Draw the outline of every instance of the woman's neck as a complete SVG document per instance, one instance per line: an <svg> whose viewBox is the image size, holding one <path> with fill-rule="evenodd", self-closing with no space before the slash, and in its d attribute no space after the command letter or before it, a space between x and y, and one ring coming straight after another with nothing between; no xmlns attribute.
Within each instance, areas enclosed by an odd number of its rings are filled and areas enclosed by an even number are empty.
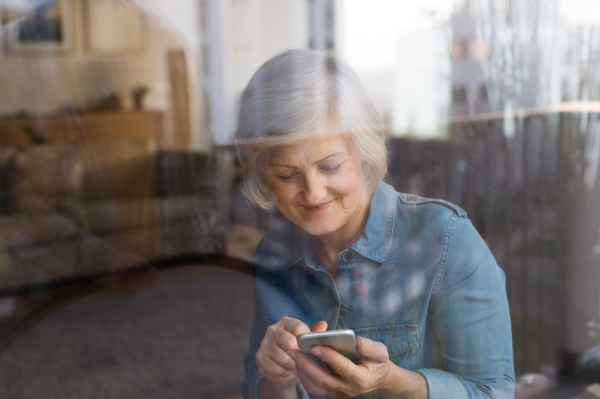
<svg viewBox="0 0 600 399"><path fill-rule="evenodd" d="M343 251L351 247L361 236L367 221L370 207L371 197L369 197L364 206L356 213L356 217L349 220L347 224L337 231L323 236L313 236L311 240L312 248L320 262L327 268L331 275L335 278L337 274L337 259L339 254Z"/></svg>

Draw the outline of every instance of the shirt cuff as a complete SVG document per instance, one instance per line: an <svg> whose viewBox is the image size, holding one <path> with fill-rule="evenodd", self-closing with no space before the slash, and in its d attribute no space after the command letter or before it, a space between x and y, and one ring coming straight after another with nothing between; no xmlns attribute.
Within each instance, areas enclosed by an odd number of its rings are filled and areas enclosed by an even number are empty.
<svg viewBox="0 0 600 399"><path fill-rule="evenodd" d="M258 392L260 383L263 377L260 373L257 373L257 375L253 380L248 390L248 394L247 399L259 399Z"/></svg>
<svg viewBox="0 0 600 399"><path fill-rule="evenodd" d="M420 369L415 371L422 375L426 379L428 390L428 399L446 399L450 397L454 399L469 398L466 388L457 376L451 373L437 369Z"/></svg>

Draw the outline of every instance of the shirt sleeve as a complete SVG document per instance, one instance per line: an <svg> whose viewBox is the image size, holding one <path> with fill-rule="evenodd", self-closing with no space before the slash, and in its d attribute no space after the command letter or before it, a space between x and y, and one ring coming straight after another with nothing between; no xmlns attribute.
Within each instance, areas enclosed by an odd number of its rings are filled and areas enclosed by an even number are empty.
<svg viewBox="0 0 600 399"><path fill-rule="evenodd" d="M269 323L265 321L262 314L263 302L263 298L269 298L268 291L271 287L266 278L261 274L259 269L255 265L254 270L254 301L253 320L250 338L250 347L248 352L244 357L245 378L242 382L242 391L244 399L259 399L258 390L260 383L263 378L258 369L255 360L255 356L259 348ZM309 399L310 395L304 389L299 379L296 384L299 399Z"/></svg>
<svg viewBox="0 0 600 399"><path fill-rule="evenodd" d="M437 275L428 311L432 327L438 343L444 369L422 369L416 370L427 380L429 399L456 398L514 398L514 372L510 318L503 270L499 268L485 243L468 219L464 217L456 217L452 222L454 227L448 230L443 243L441 263Z"/></svg>

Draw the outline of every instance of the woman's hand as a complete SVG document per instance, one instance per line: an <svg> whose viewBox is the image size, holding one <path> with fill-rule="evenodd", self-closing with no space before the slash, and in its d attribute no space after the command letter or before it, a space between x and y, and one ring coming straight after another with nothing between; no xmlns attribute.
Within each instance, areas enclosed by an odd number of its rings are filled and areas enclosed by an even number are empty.
<svg viewBox="0 0 600 399"><path fill-rule="evenodd" d="M255 361L259 370L263 377L263 381L269 384L261 384L259 391L259 397L265 397L274 396L273 393L283 396L289 396L294 397L296 394L296 381L298 377L294 361L289 356L287 352L299 350L296 337L300 334L319 331L325 331L327 327L327 322L317 322L310 328L304 323L299 320L287 317L283 317L276 323L267 328L265 335L255 356Z"/></svg>
<svg viewBox="0 0 600 399"><path fill-rule="evenodd" d="M333 372L320 366L307 356L298 351L290 352L290 356L295 360L297 373L304 387L309 393L334 398L341 398L352 397L363 393L374 392L384 397L413 398L427 398L427 387L424 378L419 374L401 368L393 364L389 359L387 347L382 343L361 337L357 337L357 349L360 354L359 364L355 364L331 348L322 346L314 346L312 353L330 366Z"/></svg>

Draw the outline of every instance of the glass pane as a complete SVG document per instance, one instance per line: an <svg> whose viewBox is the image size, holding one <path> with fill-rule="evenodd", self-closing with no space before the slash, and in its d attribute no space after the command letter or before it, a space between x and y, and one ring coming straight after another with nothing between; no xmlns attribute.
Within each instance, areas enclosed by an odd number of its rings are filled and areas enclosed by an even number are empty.
<svg viewBox="0 0 600 399"><path fill-rule="evenodd" d="M59 397L195 397L238 398L278 387L291 394L337 395L310 381L301 356L296 336L309 331L350 329L340 338L308 337L347 353L358 347L360 368L371 357L360 336L379 342L384 366L413 380L415 386L443 396L510 394L514 385L517 398L571 398L583 396L586 386L600 380L600 272L600 90L597 49L600 42L600 6L596 0L370 0L0 0L0 398ZM292 373L280 380L266 369L264 353L282 333L287 337L278 358Z"/></svg>

